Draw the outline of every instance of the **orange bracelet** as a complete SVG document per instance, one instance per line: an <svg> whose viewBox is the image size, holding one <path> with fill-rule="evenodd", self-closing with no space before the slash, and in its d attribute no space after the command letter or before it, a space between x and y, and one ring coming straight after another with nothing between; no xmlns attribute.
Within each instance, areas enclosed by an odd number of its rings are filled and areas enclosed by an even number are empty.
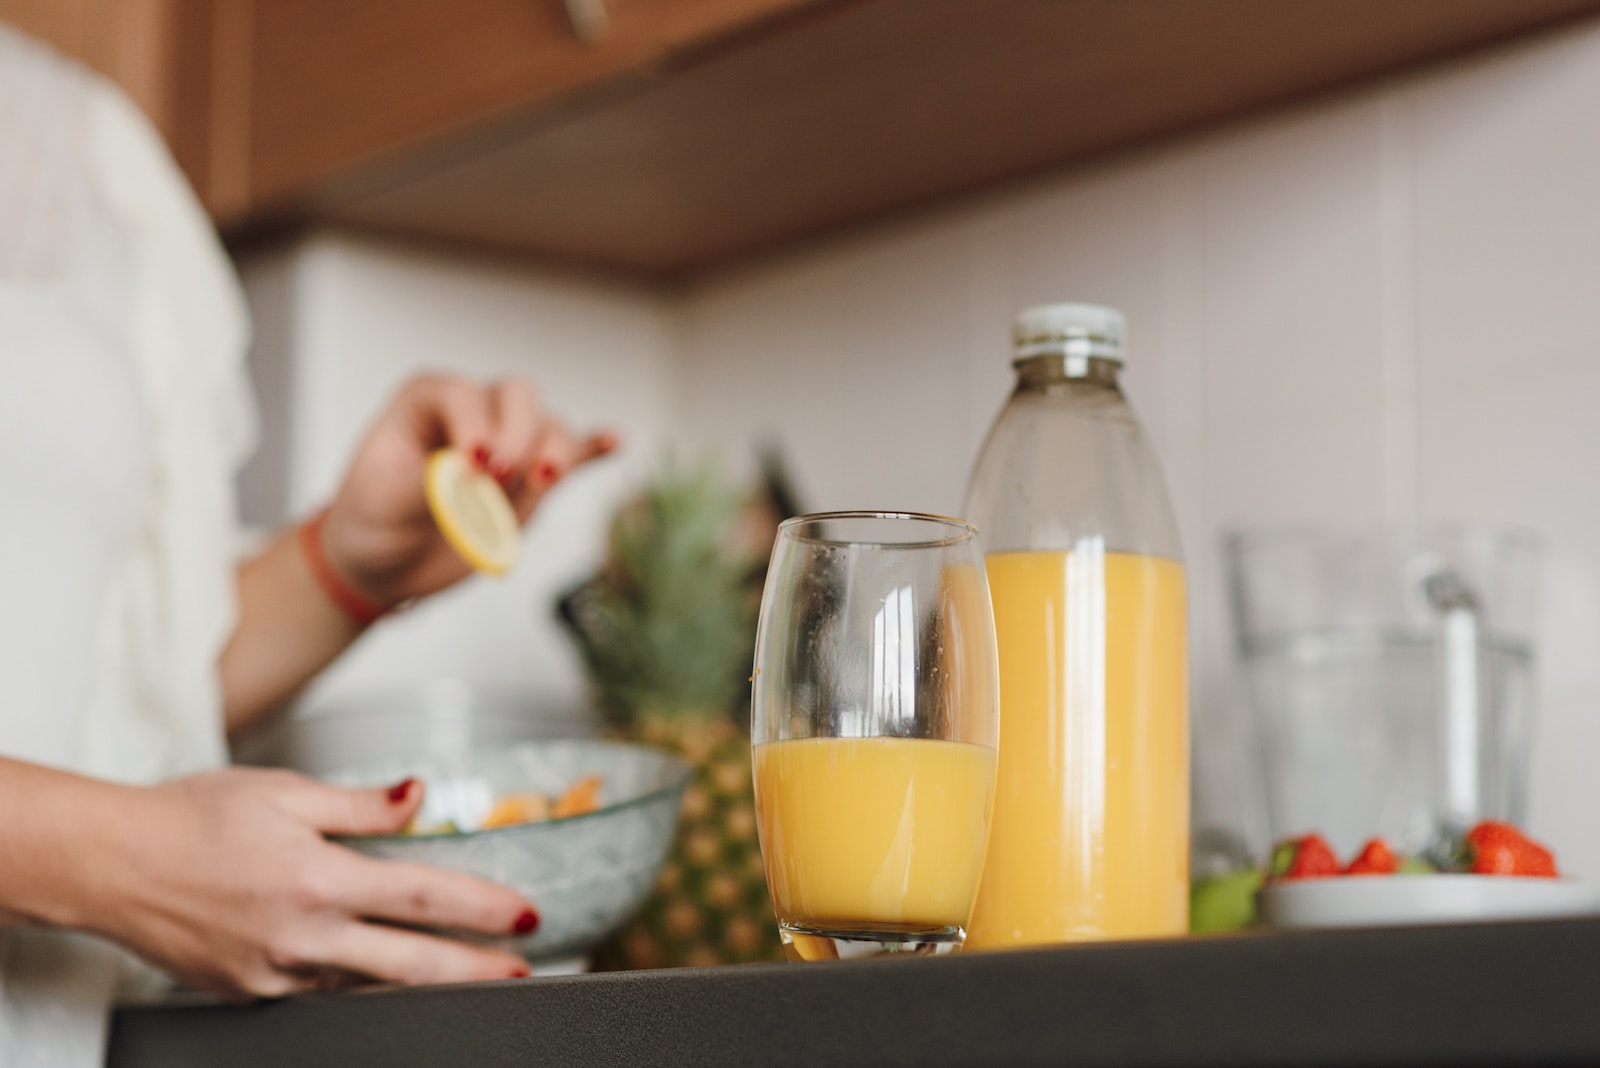
<svg viewBox="0 0 1600 1068"><path fill-rule="evenodd" d="M375 605L338 575L327 558L321 539L322 528L327 512L324 508L300 525L298 533L300 547L311 574L326 595L357 624L364 628L388 613L387 609Z"/></svg>

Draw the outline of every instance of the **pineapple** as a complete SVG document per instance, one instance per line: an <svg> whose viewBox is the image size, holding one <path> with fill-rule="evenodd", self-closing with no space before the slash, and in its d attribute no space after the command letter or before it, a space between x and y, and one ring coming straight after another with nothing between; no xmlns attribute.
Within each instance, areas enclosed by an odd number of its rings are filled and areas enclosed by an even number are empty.
<svg viewBox="0 0 1600 1068"><path fill-rule="evenodd" d="M612 727L623 736L680 752L696 769L684 796L678 838L652 897L638 917L595 955L598 967L699 966L783 958L768 897L757 840L749 744L741 725L748 722L749 679L761 577L776 522L788 497L770 465L766 494L753 503L724 483L712 465L682 473L669 465L643 494L620 511L611 531L609 557L601 573L562 600L561 613L581 651L597 701Z"/></svg>
<svg viewBox="0 0 1600 1068"><path fill-rule="evenodd" d="M699 717L651 718L640 723L635 735L640 741L678 750L696 766L695 775L684 795L678 841L660 876L656 891L641 914L602 955L602 963L633 967L696 966L783 959L760 857L750 777L749 739L728 719Z"/></svg>

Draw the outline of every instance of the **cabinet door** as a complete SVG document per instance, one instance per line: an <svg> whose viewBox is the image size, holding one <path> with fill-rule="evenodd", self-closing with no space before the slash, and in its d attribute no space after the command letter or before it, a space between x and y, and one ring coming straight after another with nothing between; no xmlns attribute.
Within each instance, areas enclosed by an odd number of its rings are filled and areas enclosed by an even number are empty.
<svg viewBox="0 0 1600 1068"><path fill-rule="evenodd" d="M240 59L251 67L252 101L249 109L250 199L258 204L281 200L320 179L433 137L522 109L552 106L582 89L603 86L620 89L687 52L726 35L822 2L818 0L337 0L231 0L251 7L250 54Z"/></svg>

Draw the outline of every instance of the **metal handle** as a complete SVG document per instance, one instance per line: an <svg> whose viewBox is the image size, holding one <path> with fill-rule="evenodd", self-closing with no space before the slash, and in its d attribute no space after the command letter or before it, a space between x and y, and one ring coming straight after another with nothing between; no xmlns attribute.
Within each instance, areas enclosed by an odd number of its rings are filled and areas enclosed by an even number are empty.
<svg viewBox="0 0 1600 1068"><path fill-rule="evenodd" d="M1485 771L1493 757L1482 723L1486 694L1482 678L1484 653L1480 599L1460 574L1445 567L1428 576L1422 583L1424 595L1437 613L1440 663L1439 790L1447 832L1460 833L1485 816Z"/></svg>

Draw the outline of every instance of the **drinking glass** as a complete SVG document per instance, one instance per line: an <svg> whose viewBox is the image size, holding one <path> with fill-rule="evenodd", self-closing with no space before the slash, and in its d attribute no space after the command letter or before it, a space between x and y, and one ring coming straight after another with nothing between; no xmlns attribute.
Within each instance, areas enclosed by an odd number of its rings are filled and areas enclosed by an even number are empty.
<svg viewBox="0 0 1600 1068"><path fill-rule="evenodd" d="M1538 538L1525 530L1477 526L1379 528L1270 527L1234 532L1225 543L1238 644L1261 745L1270 829L1275 839L1319 831L1341 852L1352 852L1376 834L1412 853L1438 848L1481 818L1523 821L1534 701L1534 620L1540 557Z"/></svg>
<svg viewBox="0 0 1600 1068"><path fill-rule="evenodd" d="M761 606L752 694L753 767L762 854L782 939L792 960L843 958L893 953L942 954L962 946L982 871L994 786L998 713L998 673L992 609L976 530L963 520L909 513L839 512L792 518L779 527Z"/></svg>

